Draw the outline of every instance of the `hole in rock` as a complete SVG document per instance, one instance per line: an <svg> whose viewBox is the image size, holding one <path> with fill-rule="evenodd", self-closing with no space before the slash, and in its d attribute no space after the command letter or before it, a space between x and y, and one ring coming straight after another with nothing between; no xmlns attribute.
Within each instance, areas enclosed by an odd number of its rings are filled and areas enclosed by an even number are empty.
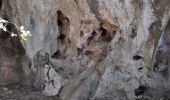
<svg viewBox="0 0 170 100"><path fill-rule="evenodd" d="M83 49L81 48L77 48L77 52L79 56L83 51Z"/></svg>
<svg viewBox="0 0 170 100"><path fill-rule="evenodd" d="M139 60L144 58L138 55L134 55L136 56L133 56L133 60Z"/></svg>
<svg viewBox="0 0 170 100"><path fill-rule="evenodd" d="M60 43L71 43L71 40L68 40L68 36L70 28L70 24L69 19L61 12L63 11L58 10L57 13L57 19L59 34L61 35L58 36L58 40L60 40L56 42Z"/></svg>
<svg viewBox="0 0 170 100"><path fill-rule="evenodd" d="M92 31L92 36L90 36L87 40L88 45L87 43L88 46L93 39L94 39L97 34L95 31L93 33Z"/></svg>
<svg viewBox="0 0 170 100"><path fill-rule="evenodd" d="M140 71L144 68L142 67L138 68L138 70Z"/></svg>
<svg viewBox="0 0 170 100"><path fill-rule="evenodd" d="M158 62L155 62L153 66L153 71L158 71Z"/></svg>
<svg viewBox="0 0 170 100"><path fill-rule="evenodd" d="M63 34L60 34L58 38L58 39L63 40L67 37Z"/></svg>
<svg viewBox="0 0 170 100"><path fill-rule="evenodd" d="M102 34L101 35L102 41L109 42L112 40L112 35L107 32L109 31L105 30L107 29L101 28Z"/></svg>
<svg viewBox="0 0 170 100"><path fill-rule="evenodd" d="M83 37L84 35L83 31L80 31L80 37Z"/></svg>
<svg viewBox="0 0 170 100"><path fill-rule="evenodd" d="M130 38L134 39L137 35L137 30L136 26L133 26L131 30L131 33Z"/></svg>
<svg viewBox="0 0 170 100"><path fill-rule="evenodd" d="M69 20L59 9L57 12L57 19L59 30L60 33L65 34L65 32L67 32L69 28L70 24Z"/></svg>
<svg viewBox="0 0 170 100"><path fill-rule="evenodd" d="M64 71L64 69L60 67L54 67L55 71L60 74Z"/></svg>
<svg viewBox="0 0 170 100"><path fill-rule="evenodd" d="M61 20L61 19L56 20L58 21L58 26L61 26L59 27L63 26L63 24Z"/></svg>
<svg viewBox="0 0 170 100"><path fill-rule="evenodd" d="M64 15L63 14L61 11L57 11L57 18L58 26L62 26L63 24Z"/></svg>
<svg viewBox="0 0 170 100"><path fill-rule="evenodd" d="M135 90L135 96L138 96L143 95L147 88L145 86L141 85L136 89Z"/></svg>
<svg viewBox="0 0 170 100"><path fill-rule="evenodd" d="M68 73L71 75L73 75L73 73Z"/></svg>
<svg viewBox="0 0 170 100"><path fill-rule="evenodd" d="M114 37L116 33L119 29L120 28L116 25L110 23L106 21L102 21L100 24L101 28L99 29L103 32L102 33L101 35L103 39L102 40L106 42L110 42Z"/></svg>
<svg viewBox="0 0 170 100"><path fill-rule="evenodd" d="M57 50L52 56L52 58L59 59L61 58L61 54L60 50Z"/></svg>

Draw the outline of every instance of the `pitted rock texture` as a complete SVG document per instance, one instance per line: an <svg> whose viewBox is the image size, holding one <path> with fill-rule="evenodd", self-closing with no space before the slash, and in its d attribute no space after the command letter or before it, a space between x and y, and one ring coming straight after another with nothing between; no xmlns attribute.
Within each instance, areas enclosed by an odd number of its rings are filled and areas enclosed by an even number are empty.
<svg viewBox="0 0 170 100"><path fill-rule="evenodd" d="M170 84L169 79L169 58L162 55L168 55L169 48L168 44L169 34L169 23L168 25L170 14L170 4L169 0L47 0L2 0L1 11L1 16L13 22L20 27L22 25L31 32L31 37L26 41L20 40L22 44L18 47L23 47L25 51L23 55L29 58L29 64L22 69L34 71L34 69L39 62L35 62L33 57L35 57L38 51L42 50L49 54L49 62L51 62L55 70L54 78L60 76L61 80L63 80L63 85L52 95L57 95L58 98L65 100L86 100L91 99L124 100L147 99L152 99L156 100L165 99L169 99ZM23 71L25 76L31 76L35 75L27 71ZM38 83L37 84L42 90L41 79L37 79ZM43 70L46 66L42 65L38 67ZM167 71L165 76L163 71ZM41 75L38 77L42 77L45 75ZM34 85L34 81L30 83ZM50 88L49 92L53 92ZM49 74L54 73L49 71ZM34 72L37 74L40 72Z"/></svg>

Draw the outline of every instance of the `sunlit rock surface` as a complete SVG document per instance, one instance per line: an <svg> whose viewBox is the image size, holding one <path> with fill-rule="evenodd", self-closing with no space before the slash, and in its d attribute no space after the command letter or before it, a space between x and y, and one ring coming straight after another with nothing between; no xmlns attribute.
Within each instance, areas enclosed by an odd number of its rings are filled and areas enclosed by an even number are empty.
<svg viewBox="0 0 170 100"><path fill-rule="evenodd" d="M32 36L26 41L20 40L17 50L21 50L25 52L17 54L30 61L21 60L25 65L20 66L24 69L23 73L25 77L31 77L33 69L37 63L32 59L37 53L38 51L43 50L49 54L49 60L55 68L55 75L61 77L62 85L53 95L57 95L57 98L65 100L86 100L90 99L123 100L134 100L138 98L147 99L168 99L170 88L170 82L169 53L169 40L170 28L168 23L170 14L170 4L169 0L2 0L1 11L1 16L13 22L19 26L23 25L26 29L30 31ZM2 42L7 41L6 43L10 45L9 37L1 37ZM10 47L11 49L15 48L15 45ZM52 92L50 88L47 93ZM2 63L1 67L5 67ZM17 31L14 29L10 31ZM5 34L2 31L1 34ZM12 59L16 59L14 56ZM30 62L27 65L26 62ZM34 82L29 83L33 84Z"/></svg>

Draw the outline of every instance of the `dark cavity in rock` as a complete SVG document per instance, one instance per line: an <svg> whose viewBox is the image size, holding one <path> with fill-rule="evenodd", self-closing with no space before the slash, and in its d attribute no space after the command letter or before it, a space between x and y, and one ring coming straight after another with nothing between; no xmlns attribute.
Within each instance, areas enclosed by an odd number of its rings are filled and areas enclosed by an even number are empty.
<svg viewBox="0 0 170 100"><path fill-rule="evenodd" d="M133 60L137 61L138 60L143 59L143 57L139 55L135 55L134 57L133 55Z"/></svg>

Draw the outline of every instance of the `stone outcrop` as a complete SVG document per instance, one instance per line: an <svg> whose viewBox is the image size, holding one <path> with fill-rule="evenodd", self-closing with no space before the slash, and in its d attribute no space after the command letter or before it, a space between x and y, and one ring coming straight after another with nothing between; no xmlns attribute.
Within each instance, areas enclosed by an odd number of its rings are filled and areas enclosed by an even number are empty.
<svg viewBox="0 0 170 100"><path fill-rule="evenodd" d="M56 71L53 67L53 66L49 60L49 56L48 53L47 53L42 50L41 50L39 51L38 51L36 55L34 57L34 64L35 64L32 69L32 74L34 78L33 79L33 85L35 89L41 90L44 94L48 96L52 96L57 95L61 87L61 79L60 75L58 75Z"/></svg>
<svg viewBox="0 0 170 100"><path fill-rule="evenodd" d="M0 67L0 74L1 76L1 69L5 69L9 68L8 73L15 75L17 79L12 81L24 84L20 74L22 74L28 81L33 74L31 73L39 62L33 60L34 58L41 49L49 55L49 61L53 67L47 67L53 69L49 74L53 74L54 76L52 80L56 80L57 88L54 93L49 83L45 89L47 95L54 95L63 100L86 100L90 99L125 100L146 99L168 99L170 88L169 51L169 28L170 4L169 0L1 0L1 16L4 18L13 22L20 27L22 25L31 32L31 37L26 41L22 40L18 38L15 40L5 33L1 31L1 36L2 43L10 44L9 49L18 51L13 54L17 56L21 59L21 73L14 71L16 73L10 73L10 70L14 70L12 66L6 68L4 64L1 64L3 68ZM37 86L42 89L42 83L39 81L46 80L44 74L39 76L40 78L31 77L38 81ZM13 67L17 67L14 55L10 61L14 61ZM16 33L16 29L9 25L8 29ZM45 71L45 64L38 67L41 70ZM29 83L34 85L34 80ZM5 53L8 51L1 51ZM1 58L6 56L2 55ZM0 61L4 61L2 58ZM35 72L37 75L39 72Z"/></svg>

